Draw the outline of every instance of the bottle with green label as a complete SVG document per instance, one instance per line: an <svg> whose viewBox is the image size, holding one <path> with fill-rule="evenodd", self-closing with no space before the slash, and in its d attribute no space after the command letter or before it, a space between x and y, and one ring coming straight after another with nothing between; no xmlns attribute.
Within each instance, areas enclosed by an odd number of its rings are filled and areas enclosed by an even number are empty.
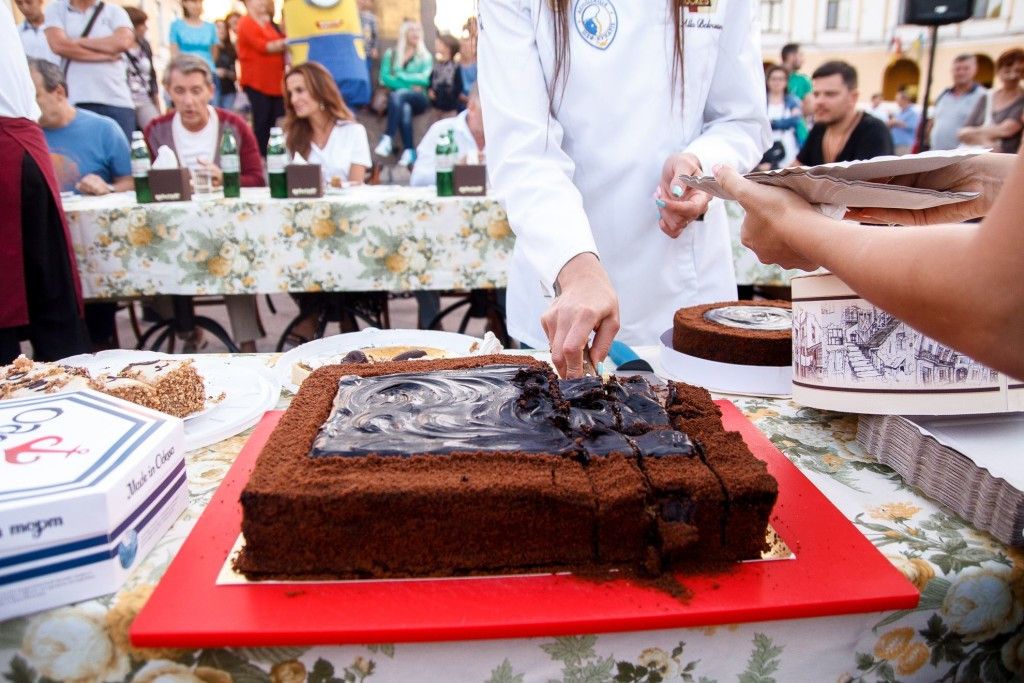
<svg viewBox="0 0 1024 683"><path fill-rule="evenodd" d="M435 151L436 175L437 197L449 197L454 195L453 166L453 158L451 151L454 144L451 129L439 138Z"/></svg>
<svg viewBox="0 0 1024 683"><path fill-rule="evenodd" d="M281 128L276 126L271 128L267 151L267 167L270 192L270 196L274 198L287 198L288 194L287 190L286 169L288 159L284 135Z"/></svg>
<svg viewBox="0 0 1024 683"><path fill-rule="evenodd" d="M131 152L131 167L137 203L153 203L153 196L150 188L148 176L151 164L148 148L141 131L134 131L132 135Z"/></svg>
<svg viewBox="0 0 1024 683"><path fill-rule="evenodd" d="M236 198L240 196L240 160L237 141L230 126L225 126L220 144L220 164L223 177L223 190L225 198Z"/></svg>

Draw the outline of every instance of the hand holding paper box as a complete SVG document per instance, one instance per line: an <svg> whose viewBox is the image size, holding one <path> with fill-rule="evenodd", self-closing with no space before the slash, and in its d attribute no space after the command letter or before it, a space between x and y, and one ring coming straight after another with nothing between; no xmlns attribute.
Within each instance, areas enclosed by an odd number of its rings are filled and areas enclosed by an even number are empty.
<svg viewBox="0 0 1024 683"><path fill-rule="evenodd" d="M795 167L750 173L743 177L757 183L789 189L811 204L861 208L868 207L890 210L915 211L965 203L960 212L971 209L972 200L978 199L982 190L990 189L983 184L969 190L973 185L961 182L988 163L982 160L994 155L979 157L984 150L968 150L936 151L914 155L878 157L868 160L828 164L812 167ZM711 176L680 176L680 182L724 199L735 199ZM897 214L909 219L909 213Z"/></svg>

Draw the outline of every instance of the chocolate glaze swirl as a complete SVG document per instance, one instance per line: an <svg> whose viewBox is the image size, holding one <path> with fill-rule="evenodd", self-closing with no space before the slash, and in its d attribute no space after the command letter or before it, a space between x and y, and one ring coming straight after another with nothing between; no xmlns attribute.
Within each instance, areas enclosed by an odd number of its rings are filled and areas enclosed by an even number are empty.
<svg viewBox="0 0 1024 683"><path fill-rule="evenodd" d="M448 453L458 451L511 451L582 456L603 455L616 451L641 455L692 454L693 447L686 435L667 429L668 417L645 382L603 383L596 378L551 383L549 373L514 365L497 365L461 370L407 373L370 377L348 376L341 378L332 411L313 443L311 456L406 455L412 453Z"/></svg>

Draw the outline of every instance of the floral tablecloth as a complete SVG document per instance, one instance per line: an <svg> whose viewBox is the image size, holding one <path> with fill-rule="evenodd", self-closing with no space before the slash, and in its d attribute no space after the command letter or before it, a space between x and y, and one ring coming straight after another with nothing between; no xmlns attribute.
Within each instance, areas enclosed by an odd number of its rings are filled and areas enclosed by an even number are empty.
<svg viewBox="0 0 1024 683"><path fill-rule="evenodd" d="M271 200L267 189L243 189L241 198L137 205L133 193L66 199L64 204L86 298L118 298L159 294L189 295L318 291L393 291L503 287L514 239L502 206L489 198L438 198L432 188L362 186L313 200Z"/></svg>
<svg viewBox="0 0 1024 683"><path fill-rule="evenodd" d="M241 198L137 205L133 192L63 200L86 298L122 298L160 294L190 295L319 291L396 291L504 287L514 238L501 205L490 197L438 198L433 189L392 186L362 186L314 200L272 200L266 189L243 189ZM737 279L740 284L786 285L794 272L761 263L738 239L744 211L733 201L727 205Z"/></svg>
<svg viewBox="0 0 1024 683"><path fill-rule="evenodd" d="M248 437L247 432L187 455L191 505L116 595L0 623L0 675L14 683L35 683L50 680L103 681L257 681L329 683L363 681L477 681L481 683L659 681L767 683L773 681L1010 681L1024 678L1024 551L1005 547L921 496L889 468L877 464L855 443L857 416L809 410L782 399L734 399L738 406L921 591L920 605L916 610L699 628L525 639L405 644L182 650L135 649L128 642L127 629L187 535ZM270 356L252 356L252 363L272 362Z"/></svg>

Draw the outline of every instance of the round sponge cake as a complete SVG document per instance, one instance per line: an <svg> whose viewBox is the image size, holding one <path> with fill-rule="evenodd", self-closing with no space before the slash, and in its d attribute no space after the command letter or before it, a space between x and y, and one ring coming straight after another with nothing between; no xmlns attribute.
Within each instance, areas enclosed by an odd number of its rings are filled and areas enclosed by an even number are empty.
<svg viewBox="0 0 1024 683"><path fill-rule="evenodd" d="M727 301L682 308L675 313L673 324L673 348L680 353L703 359L732 364L759 366L791 366L792 323L790 302L778 300L760 301Z"/></svg>

